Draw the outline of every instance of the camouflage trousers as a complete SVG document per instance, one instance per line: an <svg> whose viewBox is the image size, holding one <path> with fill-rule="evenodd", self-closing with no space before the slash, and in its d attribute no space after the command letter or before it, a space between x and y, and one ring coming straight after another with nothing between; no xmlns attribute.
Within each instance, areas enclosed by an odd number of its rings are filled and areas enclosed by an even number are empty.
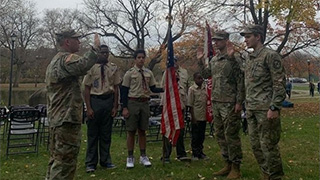
<svg viewBox="0 0 320 180"><path fill-rule="evenodd" d="M241 140L239 135L239 131L241 127L241 116L240 112L235 114L235 103L224 103L212 101L213 108L214 124L215 134L222 156L226 162L241 163L242 157Z"/></svg>
<svg viewBox="0 0 320 180"><path fill-rule="evenodd" d="M79 153L80 146L81 140L81 124L63 123L63 125L58 127L50 127L50 156L46 178L48 180L70 180L74 179L76 169L77 161L77 157Z"/></svg>
<svg viewBox="0 0 320 180"><path fill-rule="evenodd" d="M278 145L279 139L280 141L281 125L280 118L273 120L267 120L267 111L259 111L247 110L247 116L250 139L251 146L252 146L253 153L262 171L270 176L270 179L275 179L280 178L284 175L280 153Z"/></svg>

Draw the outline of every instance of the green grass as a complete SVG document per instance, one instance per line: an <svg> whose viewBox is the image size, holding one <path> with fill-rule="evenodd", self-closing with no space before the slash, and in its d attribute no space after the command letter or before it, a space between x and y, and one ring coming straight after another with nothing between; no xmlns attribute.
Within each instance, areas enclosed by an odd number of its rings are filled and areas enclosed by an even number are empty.
<svg viewBox="0 0 320 180"><path fill-rule="evenodd" d="M121 138L118 132L114 131L112 139L112 148L111 148L113 163L117 165L116 169L109 170L98 167L97 171L93 174L86 174L84 164L86 145L86 135L85 137L86 126L83 126L83 135L81 149L78 161L78 167L75 179L84 180L102 180L106 179L119 180L183 180L206 179L225 179L225 177L213 178L212 173L223 167L223 163L216 140L213 137L206 136L204 152L211 158L207 161L198 161L189 163L181 162L174 160L176 153L172 152L171 161L173 163L163 165L160 160L162 149L162 142L151 142L147 144L147 154L151 157L152 168L146 168L137 163L135 168L127 170L125 166L127 152L126 147L126 138L123 133ZM300 99L292 99L295 105L295 109L284 109L282 112L282 127L283 133L280 141L280 145L285 175L284 179L297 180L312 180L319 179L319 112L313 109L319 109L319 97L316 98L307 98L303 101ZM1 142L0 180L9 180L13 179L22 180L44 179L46 171L48 159L48 153L44 145L40 146L40 150L38 156L33 154L25 155L13 155L6 159L5 156L5 143ZM241 169L243 180L255 180L260 178L260 171L251 150L249 142L249 137L241 133L243 152L243 162ZM307 108L300 112L296 107L303 103L307 103L312 107L316 108ZM190 138L185 138L185 145L190 157ZM135 158L139 158L139 152L136 144Z"/></svg>

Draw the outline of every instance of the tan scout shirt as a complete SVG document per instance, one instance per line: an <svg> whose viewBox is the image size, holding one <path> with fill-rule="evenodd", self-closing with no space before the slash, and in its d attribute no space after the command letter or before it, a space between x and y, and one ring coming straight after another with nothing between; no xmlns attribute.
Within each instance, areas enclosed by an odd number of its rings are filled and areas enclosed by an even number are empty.
<svg viewBox="0 0 320 180"><path fill-rule="evenodd" d="M185 107L187 103L187 99L188 83L188 71L180 66L179 67L176 71L177 78L179 79L178 83L179 87L179 92L181 104L182 109L185 109ZM166 76L164 72L162 79L161 85L163 88L165 84L165 80Z"/></svg>
<svg viewBox="0 0 320 180"><path fill-rule="evenodd" d="M120 79L120 73L118 68L115 63L108 62L106 65L96 64L88 71L86 76L85 77L83 82L85 86L90 86L91 88L90 94L95 95L104 95L109 94L114 92L114 85L116 85L120 84L121 80ZM101 66L104 66L104 72L105 76L103 85L102 86L101 70Z"/></svg>
<svg viewBox="0 0 320 180"><path fill-rule="evenodd" d="M276 52L266 47L263 47L251 53L246 61L245 77L246 93L246 109L251 110L268 110L271 104L280 109L282 105L282 103L286 96L285 91L285 85L286 81L284 68L282 64L280 55Z"/></svg>
<svg viewBox="0 0 320 180"><path fill-rule="evenodd" d="M61 126L64 122L68 122L76 124L81 124L82 120L82 115L83 101L80 88L82 79L80 77L86 74L86 73L96 62L97 58L97 54L93 51L89 51L83 57L67 52L60 52L55 55L51 61L47 68L46 75L47 100L48 106L48 117L50 120L50 126L52 127Z"/></svg>
<svg viewBox="0 0 320 180"><path fill-rule="evenodd" d="M206 106L207 96L206 89L204 84L200 87L196 84L195 83L189 88L188 95L188 106L193 107L193 109L194 115L197 121L206 121Z"/></svg>
<svg viewBox="0 0 320 180"><path fill-rule="evenodd" d="M209 64L209 67L204 70L202 75L206 78L212 75L212 88L211 99L212 101L223 102L236 103L241 104L244 100L245 96L244 79L244 74L241 70L239 64L237 60L233 58L229 58L227 54L218 54L213 57Z"/></svg>
<svg viewBox="0 0 320 180"><path fill-rule="evenodd" d="M141 73L139 72L139 68L136 66L134 66L126 72L123 78L123 81L122 86L130 87L129 88L129 90L128 97L137 98L149 98L151 93L150 86L154 86L156 83L154 76L151 70L148 69L144 67L142 68L146 81L146 89L143 88L143 81Z"/></svg>

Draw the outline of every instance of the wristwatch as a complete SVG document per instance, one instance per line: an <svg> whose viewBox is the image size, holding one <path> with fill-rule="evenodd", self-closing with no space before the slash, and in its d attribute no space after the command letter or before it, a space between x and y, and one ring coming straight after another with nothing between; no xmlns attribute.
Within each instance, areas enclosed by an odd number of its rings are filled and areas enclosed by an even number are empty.
<svg viewBox="0 0 320 180"><path fill-rule="evenodd" d="M275 111L280 109L278 108L273 105L272 105L268 108L272 111Z"/></svg>

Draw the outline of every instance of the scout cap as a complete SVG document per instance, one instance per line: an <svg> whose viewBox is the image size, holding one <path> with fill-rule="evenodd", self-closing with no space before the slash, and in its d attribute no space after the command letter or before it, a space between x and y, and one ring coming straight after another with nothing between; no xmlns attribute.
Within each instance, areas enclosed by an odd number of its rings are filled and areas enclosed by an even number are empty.
<svg viewBox="0 0 320 180"><path fill-rule="evenodd" d="M253 25L249 25L244 28L243 32L240 33L241 36L245 36L245 34L258 34L262 35L264 34L263 31L263 27L261 25L257 25L255 24Z"/></svg>
<svg viewBox="0 0 320 180"><path fill-rule="evenodd" d="M74 31L76 30L70 29L69 30L65 30L59 33L56 33L56 38L58 42L59 42L64 39L67 38L78 38L82 36L78 33Z"/></svg>
<svg viewBox="0 0 320 180"><path fill-rule="evenodd" d="M229 39L229 33L228 33L224 31L218 31L216 32L215 33L213 37L212 36L213 41L215 39L222 40Z"/></svg>

